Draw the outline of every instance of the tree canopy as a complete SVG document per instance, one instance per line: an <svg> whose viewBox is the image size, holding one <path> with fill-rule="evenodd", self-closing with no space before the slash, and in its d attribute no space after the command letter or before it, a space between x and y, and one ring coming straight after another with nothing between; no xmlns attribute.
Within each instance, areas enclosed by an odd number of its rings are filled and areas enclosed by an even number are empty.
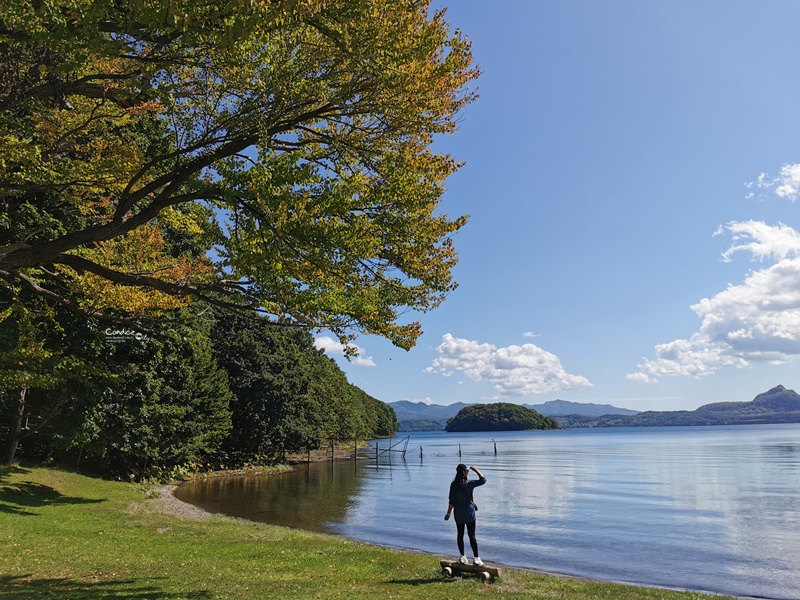
<svg viewBox="0 0 800 600"><path fill-rule="evenodd" d="M273 457L322 445L325 440L341 440L364 439L375 436L391 436L398 427L395 411L350 383L335 362L315 347L310 333L301 329L277 327L259 316L230 312L219 311L212 334L218 362L228 374L233 394L231 403L233 426L227 445L230 455L265 455Z"/></svg>
<svg viewBox="0 0 800 600"><path fill-rule="evenodd" d="M311 333L299 327L280 327L255 314L205 308L197 302L182 310L202 313L151 338L122 334L110 343L103 329L86 327L86 320L63 307L46 315L9 316L0 330L0 465L11 463L19 443L26 457L39 457L78 467L87 472L116 477L166 477L212 466L232 467L285 459L287 454L318 448L333 440L350 440L393 435L398 426L394 410L348 382L343 371L315 345ZM25 362L25 368L13 368L12 361Z"/></svg>
<svg viewBox="0 0 800 600"><path fill-rule="evenodd" d="M499 431L545 429L559 429L558 423L554 419L542 415L536 411L519 405L501 402L497 403L471 405L462 409L448 421L445 429L449 432L464 431Z"/></svg>
<svg viewBox="0 0 800 600"><path fill-rule="evenodd" d="M185 305L187 298L200 298L212 304L260 310L276 322L328 328L345 343L360 333L380 334L405 349L413 346L420 332L419 323L399 321L406 310L423 311L436 307L455 286L450 273L457 259L451 240L466 218L437 213L446 178L460 166L455 158L431 150L435 135L455 132L459 112L476 97L470 86L478 75L466 36L450 29L442 11L429 12L429 0L288 0L284 1L134 0L122 3L56 0L4 4L0 9L0 282L15 293L20 289L95 318L140 323ZM175 251L181 235L212 252Z"/></svg>
<svg viewBox="0 0 800 600"><path fill-rule="evenodd" d="M132 338L111 344L102 358L105 368L115 377L98 380L95 385L87 386L66 405L53 423L39 432L38 443L47 447L40 453L63 462L71 462L85 471L114 476L161 476L173 470L207 461L213 461L232 428L230 407L231 394L227 374L216 362L211 341L206 332L209 324L193 322L193 327L177 327L165 334L145 341ZM36 448L27 450L28 455L36 455Z"/></svg>

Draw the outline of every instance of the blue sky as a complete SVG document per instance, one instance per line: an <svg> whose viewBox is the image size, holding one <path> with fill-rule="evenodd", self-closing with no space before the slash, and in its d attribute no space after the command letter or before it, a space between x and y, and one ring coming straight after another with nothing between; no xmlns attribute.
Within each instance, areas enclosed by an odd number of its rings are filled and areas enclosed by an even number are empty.
<svg viewBox="0 0 800 600"><path fill-rule="evenodd" d="M555 399L603 403L639 410L682 410L715 401L745 401L778 384L800 391L800 40L796 34L800 4L794 0L759 2L732 0L507 0L495 3L476 0L449 0L448 20L472 39L474 58L484 73L477 85L480 98L463 112L459 133L437 142L438 148L467 162L448 182L442 212L470 215L469 223L454 237L460 260L454 275L460 286L438 310L419 316L425 333L409 353L371 335L356 340L362 356L348 364L322 333L317 340L342 366L351 382L385 402L407 400L437 403L501 401L535 404Z"/></svg>

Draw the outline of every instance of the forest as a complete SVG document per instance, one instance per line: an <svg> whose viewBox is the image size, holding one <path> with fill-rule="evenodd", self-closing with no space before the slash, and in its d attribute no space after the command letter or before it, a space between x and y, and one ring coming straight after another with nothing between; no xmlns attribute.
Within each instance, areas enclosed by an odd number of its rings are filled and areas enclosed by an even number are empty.
<svg viewBox="0 0 800 600"><path fill-rule="evenodd" d="M274 2L136 0L117 3L57 1L3 4L0 8L0 438L0 463L11 464L19 451L108 476L146 477L201 463L238 464L263 457L268 460L331 440L390 435L397 425L392 409L350 384L334 362L313 347L313 333L334 334L349 357L357 352L352 340L363 334L380 336L408 351L423 332L417 315L436 308L456 286L451 273L458 259L451 239L468 218L439 211L445 180L462 165L458 158L432 150L434 137L455 133L461 110L477 97L469 85L479 76L468 40L424 0L294 0Z"/></svg>
<svg viewBox="0 0 800 600"><path fill-rule="evenodd" d="M26 388L21 422L13 430L8 416L0 425L7 462L12 458L17 442L22 455L78 468L84 472L110 477L167 478L177 473L280 461L289 453L318 448L332 440L358 440L392 435L398 425L392 408L349 383L336 362L314 347L312 335L304 328L275 326L260 316L213 309L191 318L191 326L175 327L148 335L118 328L88 327L67 311L53 312L39 336L42 372L35 374L39 386ZM8 323L0 335L0 366L9 373L13 360L25 358L24 331ZM0 405L7 416L19 403L18 389L0 389ZM67 365L60 351L70 348Z"/></svg>
<svg viewBox="0 0 800 600"><path fill-rule="evenodd" d="M445 429L449 432L484 431L507 431L559 429L559 425L553 418L542 415L536 411L516 404L499 402L497 403L471 405L461 409L455 416L448 420Z"/></svg>

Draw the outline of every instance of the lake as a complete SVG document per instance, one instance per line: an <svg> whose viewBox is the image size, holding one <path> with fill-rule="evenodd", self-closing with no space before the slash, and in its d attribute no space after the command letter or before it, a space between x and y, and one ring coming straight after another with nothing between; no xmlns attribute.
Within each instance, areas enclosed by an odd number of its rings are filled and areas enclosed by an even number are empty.
<svg viewBox="0 0 800 600"><path fill-rule="evenodd" d="M405 458L398 452L385 452L390 442L381 439L376 462L374 446L355 460L298 465L294 472L272 477L215 478L187 483L175 490L177 497L206 509L255 520L339 534L354 539L450 557L457 554L453 521L444 522L448 488L459 462L477 466L487 478L487 484L474 490L478 511L477 535L482 559L489 562L612 581L723 593L736 596L784 599L800 599L800 424L717 427L630 428L480 433L411 433ZM390 441L401 450L405 433Z"/></svg>

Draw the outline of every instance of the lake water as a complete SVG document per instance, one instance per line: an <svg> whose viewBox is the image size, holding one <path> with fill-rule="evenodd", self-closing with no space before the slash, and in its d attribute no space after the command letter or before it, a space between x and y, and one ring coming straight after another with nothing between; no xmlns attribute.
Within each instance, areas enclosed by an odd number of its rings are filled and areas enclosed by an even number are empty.
<svg viewBox="0 0 800 600"><path fill-rule="evenodd" d="M457 554L454 523L444 521L448 488L459 462L477 466L489 481L474 492L479 509L477 531L481 557L489 562L613 581L723 593L738 596L783 599L800 599L800 424L715 427L582 429L556 431L473 433L412 433L404 459L398 452L383 452L376 464L374 447L357 460L298 465L295 472L273 477L223 478L192 482L177 489L176 496L208 510L261 521L336 533L354 539L448 556ZM385 450L390 442L381 440L378 449Z"/></svg>

